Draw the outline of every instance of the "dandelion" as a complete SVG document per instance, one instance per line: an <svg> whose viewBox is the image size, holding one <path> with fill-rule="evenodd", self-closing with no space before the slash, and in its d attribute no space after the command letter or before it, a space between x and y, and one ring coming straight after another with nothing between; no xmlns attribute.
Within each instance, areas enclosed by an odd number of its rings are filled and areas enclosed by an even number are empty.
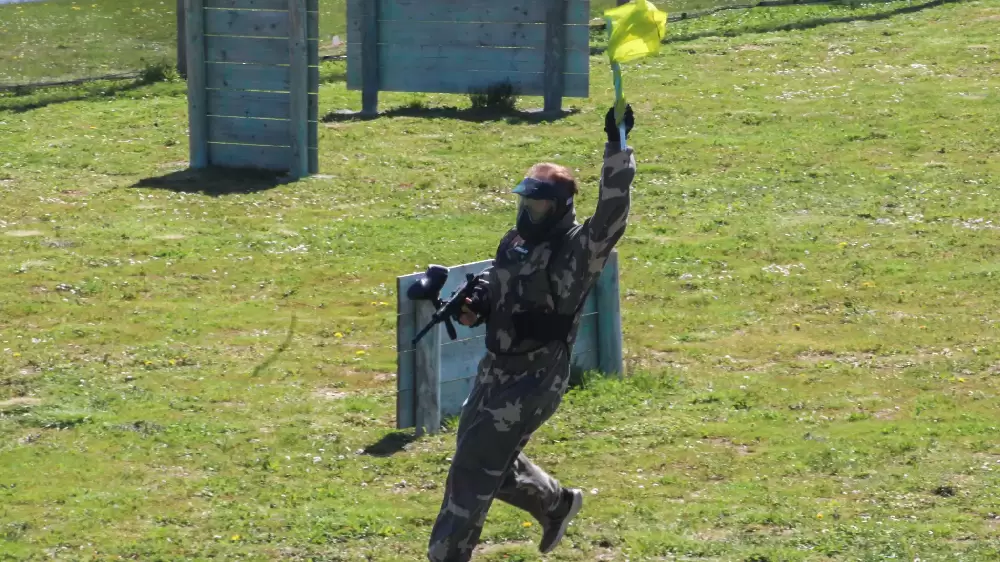
<svg viewBox="0 0 1000 562"><path fill-rule="evenodd" d="M965 380L967 379L960 377L956 380L960 383L963 383L967 381Z"/></svg>
<svg viewBox="0 0 1000 562"><path fill-rule="evenodd" d="M847 247L848 243L846 242L840 242L838 245L839 248L843 249Z"/></svg>
<svg viewBox="0 0 1000 562"><path fill-rule="evenodd" d="M522 523L522 527L527 528L528 528L532 526L532 523L530 521L526 521Z"/></svg>
<svg viewBox="0 0 1000 562"><path fill-rule="evenodd" d="M356 353L356 355L361 356L366 354L367 353L363 350L358 350Z"/></svg>
<svg viewBox="0 0 1000 562"><path fill-rule="evenodd" d="M794 325L793 323L793 328L797 331L798 331L802 328L801 327L799 323L795 323Z"/></svg>
<svg viewBox="0 0 1000 562"><path fill-rule="evenodd" d="M21 356L21 353L17 352L14 352L13 355L13 357L17 358Z"/></svg>
<svg viewBox="0 0 1000 562"><path fill-rule="evenodd" d="M867 288L874 288L875 286L876 285L872 282L867 282L867 281L862 283L862 287Z"/></svg>
<svg viewBox="0 0 1000 562"><path fill-rule="evenodd" d="M145 360L144 363L145 366L151 366L152 364L152 362L148 360Z"/></svg>
<svg viewBox="0 0 1000 562"><path fill-rule="evenodd" d="M234 534L231 538L232 541L239 541L241 538L242 537L238 534Z"/></svg>
<svg viewBox="0 0 1000 562"><path fill-rule="evenodd" d="M172 360L169 360L169 365L173 366L176 365L176 361L174 359L170 359Z"/></svg>
<svg viewBox="0 0 1000 562"><path fill-rule="evenodd" d="M920 326L919 327L920 330L925 330L927 329L926 325L922 325Z"/></svg>
<svg viewBox="0 0 1000 562"><path fill-rule="evenodd" d="M334 335L335 338L342 338L344 337L343 333L339 332L336 332Z"/></svg>
<svg viewBox="0 0 1000 562"><path fill-rule="evenodd" d="M823 513L818 513L816 516L817 519L822 520L824 517Z"/></svg>

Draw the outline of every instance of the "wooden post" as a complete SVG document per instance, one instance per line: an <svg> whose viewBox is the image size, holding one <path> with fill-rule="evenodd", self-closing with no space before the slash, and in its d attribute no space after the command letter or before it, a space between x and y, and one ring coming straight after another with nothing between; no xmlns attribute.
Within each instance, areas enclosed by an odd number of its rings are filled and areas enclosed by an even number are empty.
<svg viewBox="0 0 1000 562"><path fill-rule="evenodd" d="M185 32L186 22L185 0L177 0L176 5L177 15L177 60L176 62L178 74L183 78L187 79L187 66L186 53L187 37Z"/></svg>
<svg viewBox="0 0 1000 562"><path fill-rule="evenodd" d="M361 115L378 115L378 91L379 87L378 56L378 6L379 0L361 0Z"/></svg>
<svg viewBox="0 0 1000 562"><path fill-rule="evenodd" d="M557 113L561 111L561 103L564 90L564 83L566 35L567 3L573 0L548 0L548 6L546 12L546 23L544 73L545 86L544 91L544 113Z"/></svg>
<svg viewBox="0 0 1000 562"><path fill-rule="evenodd" d="M289 20L289 37L290 81L289 93L290 99L290 130L291 160L289 164L289 175L296 179L308 176L310 168L309 153L309 98L308 55L307 49L308 45L307 18L305 0L288 0Z"/></svg>
<svg viewBox="0 0 1000 562"><path fill-rule="evenodd" d="M619 376L623 374L622 334L621 327L619 283L619 264L617 251L613 251L594 289L598 313L598 337L599 363L601 372L610 375Z"/></svg>
<svg viewBox="0 0 1000 562"><path fill-rule="evenodd" d="M415 355L415 376L416 404L415 419L416 433L418 437L426 433L434 435L439 432L441 426L440 405L441 325L437 324L416 344ZM420 301L416 304L417 326L423 326L430 322L435 311L434 305L426 301Z"/></svg>
<svg viewBox="0 0 1000 562"><path fill-rule="evenodd" d="M378 43L378 8L379 0L362 0L361 41L362 45L361 60L363 77L362 84L362 115L377 115L378 111L379 72Z"/></svg>
<svg viewBox="0 0 1000 562"><path fill-rule="evenodd" d="M204 168L209 165L208 144L205 49L204 28L204 11L203 0L185 0L185 30L187 38L187 72L189 117L190 167L196 169Z"/></svg>

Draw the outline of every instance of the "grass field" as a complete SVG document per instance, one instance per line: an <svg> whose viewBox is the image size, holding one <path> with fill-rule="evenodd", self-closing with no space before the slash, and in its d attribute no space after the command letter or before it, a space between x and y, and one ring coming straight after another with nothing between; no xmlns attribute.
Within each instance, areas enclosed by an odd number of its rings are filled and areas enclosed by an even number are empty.
<svg viewBox="0 0 1000 562"><path fill-rule="evenodd" d="M526 450L559 479L588 491L584 509L551 561L698 560L775 561L906 560L991 561L1000 558L1000 447L997 436L1000 377L1000 163L1000 1L948 3L919 10L904 2L863 8L805 7L737 12L674 25L661 55L625 69L625 82L639 122L633 136L639 163L630 226L621 244L625 380L589 379L569 393L562 408ZM566 100L580 111L556 122L537 122L525 113L483 120L462 96L382 94L382 109L427 107L370 121L325 120L321 132L321 176L277 187L252 179L175 180L187 164L186 101L182 82L112 83L0 99L0 560L420 560L435 516L454 440L452 431L417 440L394 430L395 278L434 263L453 264L486 259L514 217L510 187L535 160L555 160L580 170L582 217L593 210L605 111L612 98L606 58L593 56L591 98ZM489 516L480 561L536 561L539 529L513 508L497 504ZM320 110L359 109L361 97L342 83L343 63L327 63Z"/></svg>
<svg viewBox="0 0 1000 562"><path fill-rule="evenodd" d="M174 64L176 60L176 0L46 0L42 2L12 5L0 5L0 85L17 85L111 75L141 70L149 66L165 63ZM320 0L321 52L338 55L330 46L330 39L336 34L346 41L346 0ZM667 10L689 10L739 3L735 0L669 0L656 5ZM591 0L591 11L598 18L606 8L614 5L613 0Z"/></svg>

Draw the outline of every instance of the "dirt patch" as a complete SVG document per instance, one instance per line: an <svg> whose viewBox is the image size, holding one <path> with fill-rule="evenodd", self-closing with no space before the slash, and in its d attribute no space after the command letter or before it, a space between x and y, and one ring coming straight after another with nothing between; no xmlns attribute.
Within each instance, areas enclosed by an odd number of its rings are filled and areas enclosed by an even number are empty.
<svg viewBox="0 0 1000 562"><path fill-rule="evenodd" d="M796 355L796 360L797 360L809 363L817 363L825 361L831 361L835 357L835 353L831 351L823 350L821 351L812 351L802 352Z"/></svg>
<svg viewBox="0 0 1000 562"><path fill-rule="evenodd" d="M159 466L155 467L155 471L165 477L173 478L196 479L202 479L206 477L206 472L181 466Z"/></svg>
<svg viewBox="0 0 1000 562"><path fill-rule="evenodd" d="M41 404L41 400L36 398L28 397L19 397L6 400L0 401L0 412L17 409L29 408Z"/></svg>
<svg viewBox="0 0 1000 562"><path fill-rule="evenodd" d="M708 529L694 533L693 538L700 541L725 541L732 537L732 531L724 529Z"/></svg>
<svg viewBox="0 0 1000 562"><path fill-rule="evenodd" d="M33 230L11 230L5 232L5 235L11 237L29 237L40 236L43 234L41 231Z"/></svg>
<svg viewBox="0 0 1000 562"><path fill-rule="evenodd" d="M26 435L19 439L18 443L22 445L29 445L34 443L38 441L42 438L42 432L34 432Z"/></svg>
<svg viewBox="0 0 1000 562"><path fill-rule="evenodd" d="M703 442L717 446L731 449L741 456L752 454L754 450L745 445L738 445L733 443L730 439L724 438L704 438Z"/></svg>
<svg viewBox="0 0 1000 562"><path fill-rule="evenodd" d="M790 537L795 535L795 530L785 527L780 527L765 525L751 525L744 528L745 532L771 536Z"/></svg>
<svg viewBox="0 0 1000 562"><path fill-rule="evenodd" d="M313 393L314 398L325 400L339 400L348 397L351 393L340 390L329 388L323 388L315 390Z"/></svg>
<svg viewBox="0 0 1000 562"><path fill-rule="evenodd" d="M879 411L873 413L873 417L880 420L893 420L897 419L900 413L900 410L897 406L896 408L879 410Z"/></svg>
<svg viewBox="0 0 1000 562"><path fill-rule="evenodd" d="M603 547L596 550L591 553L594 557L593 560L600 562L607 562L628 560L629 558L625 556L622 552L608 548L603 548Z"/></svg>
<svg viewBox="0 0 1000 562"><path fill-rule="evenodd" d="M482 544L475 549L478 554L483 555L504 550L515 547L520 547L537 548L536 544L531 541L517 541L515 542L505 542L494 544ZM538 524L532 522L533 526Z"/></svg>

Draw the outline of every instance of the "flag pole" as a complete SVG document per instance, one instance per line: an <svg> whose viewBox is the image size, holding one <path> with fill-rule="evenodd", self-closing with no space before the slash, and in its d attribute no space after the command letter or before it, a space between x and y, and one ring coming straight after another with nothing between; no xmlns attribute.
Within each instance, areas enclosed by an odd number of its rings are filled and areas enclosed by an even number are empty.
<svg viewBox="0 0 1000 562"><path fill-rule="evenodd" d="M623 92L621 71L619 63L613 61L612 66L616 100L615 103L615 119L619 129L620 139L620 148L623 152L627 148L626 141L626 131L624 121L625 105ZM611 18L606 18L606 25L608 32L609 44L612 32L612 22Z"/></svg>

